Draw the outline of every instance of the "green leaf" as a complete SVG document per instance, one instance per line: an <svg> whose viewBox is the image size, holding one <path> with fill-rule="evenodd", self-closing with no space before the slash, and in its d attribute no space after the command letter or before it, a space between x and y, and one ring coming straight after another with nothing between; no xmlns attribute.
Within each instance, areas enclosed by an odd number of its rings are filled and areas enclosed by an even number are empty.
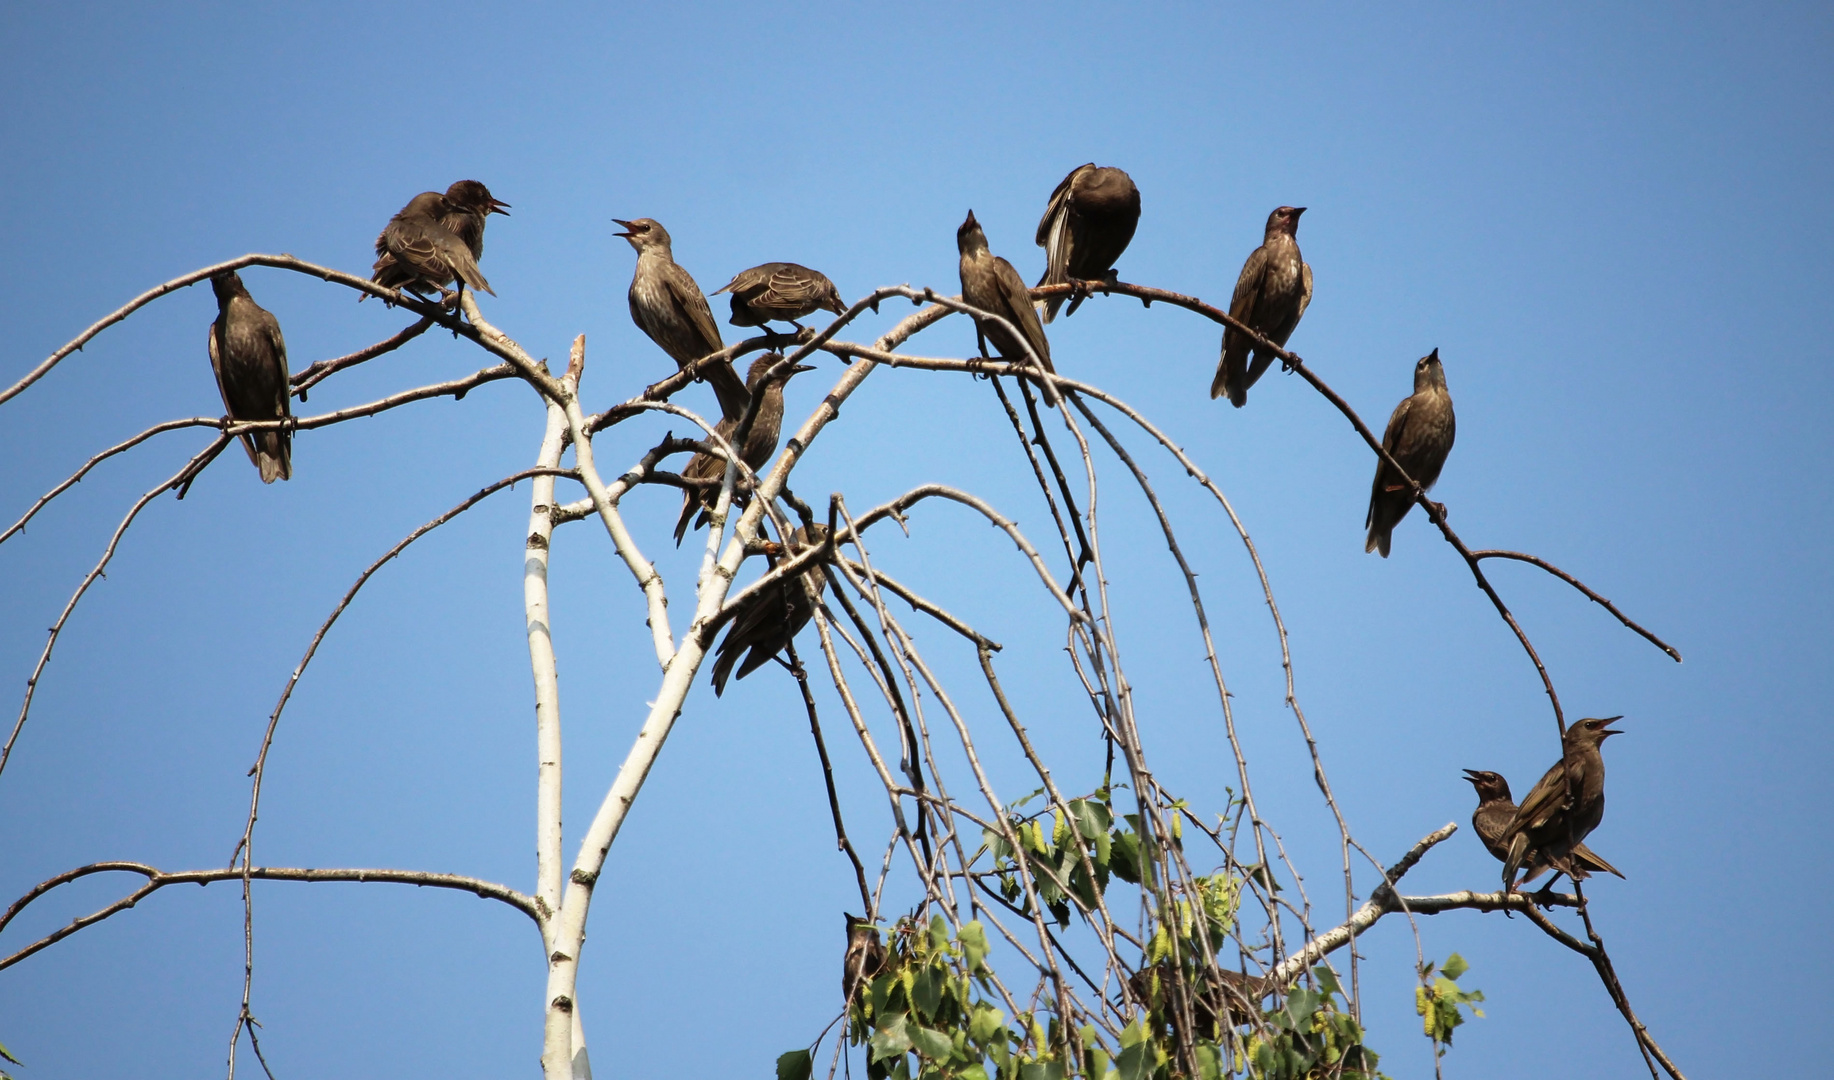
<svg viewBox="0 0 1834 1080"><path fill-rule="evenodd" d="M984 928L977 919L963 925L957 936L958 943L962 946L967 968L971 973L983 970L985 957L989 950Z"/></svg>
<svg viewBox="0 0 1834 1080"><path fill-rule="evenodd" d="M1005 1016L1001 1010L985 1003L976 1003L972 1010L969 1022L969 1034L976 1044L987 1047L995 1045L1004 1046L1008 1037L1004 1026Z"/></svg>
<svg viewBox="0 0 1834 1080"><path fill-rule="evenodd" d="M1322 965L1313 969L1312 973L1324 994L1335 996L1342 996L1342 991L1341 985L1331 968Z"/></svg>
<svg viewBox="0 0 1834 1080"><path fill-rule="evenodd" d="M984 1066L978 1062L973 1062L955 1074L959 1080L988 1080Z"/></svg>
<svg viewBox="0 0 1834 1080"><path fill-rule="evenodd" d="M996 861L1011 858L1013 854L1012 848L1001 833L991 828L983 828L983 843L987 850L992 854Z"/></svg>
<svg viewBox="0 0 1834 1080"><path fill-rule="evenodd" d="M928 966L916 973L911 994L912 1003L920 1015L933 1019L937 1017L942 998L944 977Z"/></svg>
<svg viewBox="0 0 1834 1080"><path fill-rule="evenodd" d="M906 1031L910 1044L923 1056L939 1062L947 1061L952 1055L953 1045L950 1037L940 1032L912 1024L908 1026Z"/></svg>
<svg viewBox="0 0 1834 1080"><path fill-rule="evenodd" d="M1442 974L1447 978L1454 981L1458 979L1469 969L1469 965L1460 954L1453 952L1447 959L1441 968Z"/></svg>
<svg viewBox="0 0 1834 1080"><path fill-rule="evenodd" d="M907 1030L906 1015L901 1013L894 1013L880 1022L878 1031L870 1040L872 1060L879 1061L899 1056L909 1051L913 1045Z"/></svg>
<svg viewBox="0 0 1834 1080"><path fill-rule="evenodd" d="M933 951L940 952L946 949L950 940L948 925L942 915L938 914L932 918L929 928L930 947Z"/></svg>
<svg viewBox="0 0 1834 1080"><path fill-rule="evenodd" d="M18 1059L2 1044L0 1044L0 1057L13 1064L23 1067L23 1062Z"/></svg>
<svg viewBox="0 0 1834 1080"><path fill-rule="evenodd" d="M1078 833L1084 840L1095 841L1106 836L1112 822L1112 815L1104 805L1085 799L1075 799L1068 804Z"/></svg>
<svg viewBox="0 0 1834 1080"><path fill-rule="evenodd" d="M809 1049L799 1049L784 1053L777 1058L776 1069L777 1080L810 1080L812 1069L811 1055Z"/></svg>
<svg viewBox="0 0 1834 1080"><path fill-rule="evenodd" d="M1115 876L1127 883L1137 885L1141 883L1140 839L1135 832L1117 831L1112 836L1112 853L1109 860L1110 868Z"/></svg>

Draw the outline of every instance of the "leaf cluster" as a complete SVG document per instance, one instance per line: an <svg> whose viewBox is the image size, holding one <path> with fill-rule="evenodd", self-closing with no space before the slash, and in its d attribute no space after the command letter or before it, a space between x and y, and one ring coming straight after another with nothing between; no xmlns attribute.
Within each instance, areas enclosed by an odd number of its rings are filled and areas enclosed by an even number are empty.
<svg viewBox="0 0 1834 1080"><path fill-rule="evenodd" d="M1440 1057L1452 1044L1454 1029L1466 1021L1461 1009L1469 1009L1474 1016L1481 1017L1485 1014L1475 1004L1485 999L1481 990L1461 988L1456 981L1468 971L1468 963L1457 953L1452 953L1435 974L1435 963L1428 961L1420 969L1422 985L1416 988L1416 1011L1423 1019L1424 1034L1434 1042L1435 1057Z"/></svg>

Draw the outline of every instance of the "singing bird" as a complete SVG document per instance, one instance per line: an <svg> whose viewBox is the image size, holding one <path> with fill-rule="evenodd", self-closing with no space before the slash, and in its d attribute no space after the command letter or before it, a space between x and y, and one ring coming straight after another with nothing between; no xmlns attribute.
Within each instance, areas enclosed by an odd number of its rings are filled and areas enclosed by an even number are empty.
<svg viewBox="0 0 1834 1080"><path fill-rule="evenodd" d="M1037 285L1063 284L1074 280L1108 280L1114 277L1112 268L1133 238L1141 213L1141 194L1127 173L1116 167L1099 167L1091 162L1072 170L1054 190L1036 232L1035 243L1047 251L1047 267ZM1052 322L1066 298L1054 297L1044 301L1043 323ZM1066 316L1074 313L1084 298L1081 294L1072 299Z"/></svg>
<svg viewBox="0 0 1834 1080"><path fill-rule="evenodd" d="M1455 415L1437 348L1416 363L1413 394L1398 404L1388 421L1383 440L1384 449L1423 490L1430 490L1437 480L1453 446L1455 435ZM1389 556L1392 530L1414 506L1413 490L1383 458L1378 460L1366 518L1366 552L1378 551L1385 558Z"/></svg>
<svg viewBox="0 0 1834 1080"><path fill-rule="evenodd" d="M486 217L492 213L508 216L507 209L510 205L494 198L483 183L473 180L461 180L451 184L444 195L445 205L439 215L439 223L466 245L474 262L482 258ZM379 257L373 269L375 282L398 288L416 277L399 270L394 256L379 249Z"/></svg>
<svg viewBox="0 0 1834 1080"><path fill-rule="evenodd" d="M849 1006L860 1004L863 999L865 989L886 965L887 955L878 931L870 922L860 917L845 913L847 938L842 981L843 997Z"/></svg>
<svg viewBox="0 0 1834 1080"><path fill-rule="evenodd" d="M377 285L424 294L435 291L445 295L446 286L455 282L496 295L479 269L472 248L447 224L448 218L468 216L470 209L456 209L445 194L429 191L418 194L387 223L375 242L376 260L371 278ZM477 226L477 251L482 251L482 223Z"/></svg>
<svg viewBox="0 0 1834 1080"><path fill-rule="evenodd" d="M639 255L627 298L633 322L683 368L725 347L706 298L692 276L673 260L671 236L661 224L647 217L632 220L612 219L626 230L615 234L625 238ZM726 420L738 421L750 399L730 361L721 361L701 370L699 375L712 385Z"/></svg>
<svg viewBox="0 0 1834 1080"><path fill-rule="evenodd" d="M1503 835L1517 810L1506 779L1496 772L1467 769L1465 779L1472 784L1480 800L1472 818L1473 829L1487 850L1500 861L1508 861L1508 845ZM1570 858L1557 866L1548 862L1539 850L1531 850L1524 858L1522 883L1526 884L1551 868L1582 881L1593 872L1607 872L1623 878L1623 874L1582 842L1572 849Z"/></svg>
<svg viewBox="0 0 1834 1080"><path fill-rule="evenodd" d="M742 271L714 294L730 293L731 325L742 327L765 327L768 322L783 321L802 329L797 321L821 308L839 315L845 313L846 307L832 281L819 272L796 263L772 262Z"/></svg>
<svg viewBox="0 0 1834 1080"><path fill-rule="evenodd" d="M1537 852L1550 865L1560 866L1602 821L1605 799L1604 792L1605 772L1600 746L1605 739L1620 732L1607 726L1622 716L1601 719L1589 717L1573 725L1563 734L1563 758L1548 770L1518 806L1501 836L1508 843L1503 876L1505 889L1514 889L1516 872L1529 863L1530 852Z"/></svg>
<svg viewBox="0 0 1834 1080"><path fill-rule="evenodd" d="M999 356L1018 365L1027 365L1027 344L1047 372L1054 372L1047 339L1023 280L1007 260L991 253L982 227L971 210L957 232L963 302L1001 317L1018 330L1018 336L994 321L975 316L977 347L984 358L990 341ZM1056 392L1046 383L1042 392L1047 403L1055 404Z"/></svg>
<svg viewBox="0 0 1834 1080"><path fill-rule="evenodd" d="M1236 283L1229 314L1282 349L1307 309L1313 292L1312 268L1303 261L1296 239L1296 229L1305 207L1280 206L1271 212L1266 224L1263 243L1247 259ZM1234 407L1245 405L1247 392L1276 357L1255 346L1248 337L1231 326L1224 331L1221 359L1210 390L1213 399L1227 394ZM1248 365L1251 350L1254 363Z"/></svg>
<svg viewBox="0 0 1834 1080"><path fill-rule="evenodd" d="M732 625L718 647L712 674L716 696L721 696L735 663L746 654L736 673L741 679L784 650L813 616L826 583L824 571L816 563L792 579L781 580L753 595L742 611L735 615ZM825 525L800 526L792 535L788 553L793 555L825 542L828 534Z"/></svg>
<svg viewBox="0 0 1834 1080"><path fill-rule="evenodd" d="M255 303L237 273L225 270L210 278L219 313L208 330L208 353L227 414L234 420L255 421L287 420L290 416L288 370L286 346L276 317ZM243 433L240 438L263 483L291 479L290 431L283 428Z"/></svg>
<svg viewBox="0 0 1834 1080"><path fill-rule="evenodd" d="M741 460L754 471L763 467L775 453L779 442L784 408L783 392L785 384L796 373L815 369L810 365L785 365L774 375L766 375L784 357L770 352L753 361L748 372L746 391L754 398L761 394L756 414L743 446L739 448ZM700 516L694 527L702 525L717 501L718 488L686 491L674 535L679 547L698 508ZM713 455L697 453L682 471L684 478L719 481L727 464L724 459ZM716 424L716 432L730 443L737 434L739 420L726 419Z"/></svg>

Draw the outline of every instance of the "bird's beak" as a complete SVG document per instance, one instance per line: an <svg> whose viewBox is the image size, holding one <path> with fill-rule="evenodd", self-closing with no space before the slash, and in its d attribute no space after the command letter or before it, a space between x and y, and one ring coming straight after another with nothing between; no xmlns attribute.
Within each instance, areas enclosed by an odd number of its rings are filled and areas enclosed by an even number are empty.
<svg viewBox="0 0 1834 1080"><path fill-rule="evenodd" d="M1307 211L1307 207L1295 207L1293 213L1293 217L1296 219Z"/></svg>
<svg viewBox="0 0 1834 1080"><path fill-rule="evenodd" d="M1621 731L1607 727L1600 729L1600 736L1601 740L1609 736L1624 733ZM1606 724L1615 722L1623 719L1623 715L1606 718Z"/></svg>
<svg viewBox="0 0 1834 1080"><path fill-rule="evenodd" d="M487 213L493 213L500 214L504 216L510 216L507 211L511 204L492 198L490 201L490 207Z"/></svg>
<svg viewBox="0 0 1834 1080"><path fill-rule="evenodd" d="M978 222L971 208L968 212L964 225L978 225Z"/></svg>
<svg viewBox="0 0 1834 1080"><path fill-rule="evenodd" d="M1463 771L1467 774L1464 778L1471 782L1476 783L1478 779L1479 770L1464 769Z"/></svg>
<svg viewBox="0 0 1834 1080"><path fill-rule="evenodd" d="M625 227L625 231L614 234L623 237L631 237L633 233L628 231L632 225L630 221L622 219L611 219L617 224Z"/></svg>
<svg viewBox="0 0 1834 1080"><path fill-rule="evenodd" d="M798 364L793 366L789 369L791 374L816 370L816 365Z"/></svg>
<svg viewBox="0 0 1834 1080"><path fill-rule="evenodd" d="M1437 348L1435 347L1429 355L1428 359L1437 362L1439 361Z"/></svg>

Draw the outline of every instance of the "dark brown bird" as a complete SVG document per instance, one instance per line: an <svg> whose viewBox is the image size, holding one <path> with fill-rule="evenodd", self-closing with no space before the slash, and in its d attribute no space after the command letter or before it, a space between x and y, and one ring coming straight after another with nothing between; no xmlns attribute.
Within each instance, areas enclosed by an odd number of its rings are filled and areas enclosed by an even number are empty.
<svg viewBox="0 0 1834 1080"><path fill-rule="evenodd" d="M376 240L375 248L378 258L373 268L372 281L387 288L405 289L420 294L436 291L445 294L446 286L455 282L496 295L479 269L471 247L445 223L451 214L470 214L470 209L456 211L445 195L431 191L418 194L390 220ZM482 250L482 224L478 224L477 249Z"/></svg>
<svg viewBox="0 0 1834 1080"><path fill-rule="evenodd" d="M1141 212L1140 194L1129 175L1120 169L1088 163L1073 170L1053 191L1034 238L1037 245L1046 249L1048 266L1037 285L1063 284L1073 280L1106 280L1113 276L1112 268L1133 238ZM1052 322L1065 298L1055 297L1044 301L1043 323ZM1073 314L1084 298L1079 295L1072 300L1067 314Z"/></svg>
<svg viewBox="0 0 1834 1080"><path fill-rule="evenodd" d="M1054 373L1048 341L1022 278L1008 261L991 253L983 230L971 210L957 232L963 302L1003 318L1019 331L1018 337L999 323L975 317L977 346L982 356L987 358L989 341L1000 357L1019 365L1027 365L1027 345L1046 371ZM1055 404L1056 393L1047 383L1042 391L1047 402Z"/></svg>
<svg viewBox="0 0 1834 1080"><path fill-rule="evenodd" d="M633 322L683 368L724 347L707 300L690 274L674 261L670 236L664 227L652 219L642 218L632 220L612 219L626 229L616 235L626 238L639 255L628 297ZM736 421L743 413L749 398L730 361L723 361L701 371L699 376L712 385L726 419Z"/></svg>
<svg viewBox="0 0 1834 1080"><path fill-rule="evenodd" d="M815 369L809 365L787 365L766 383L766 372L784 358L780 354L768 353L753 361L748 372L746 389L750 396L762 395L752 425L740 450L741 460L754 471L763 467L775 453L779 442L784 409L783 392L785 384L794 374ZM701 512L697 527L706 522L708 514L717 502L718 488L686 492L674 535L679 546L697 509ZM683 470L682 475L691 479L720 480L727 464L723 458L697 453ZM716 432L730 443L737 433L739 421L725 418L716 425Z"/></svg>
<svg viewBox="0 0 1834 1080"><path fill-rule="evenodd" d="M826 583L825 575L819 565L813 565L793 579L778 582L754 595L744 609L735 615L731 629L718 646L712 676L716 696L722 695L732 669L742 653L747 654L736 675L741 679L785 649L813 616ZM793 555L826 541L827 527L817 524L799 527L792 535L788 554Z"/></svg>
<svg viewBox="0 0 1834 1080"><path fill-rule="evenodd" d="M225 270L210 277L220 313L209 328L208 349L213 371L228 415L234 420L255 421L283 420L290 417L287 353L281 330L275 317L254 302L237 273ZM290 430L277 429L243 433L240 438L252 462L258 467L263 483L291 479Z"/></svg>
<svg viewBox="0 0 1834 1080"><path fill-rule="evenodd" d="M494 198L483 183L473 180L460 180L451 185L443 197L446 205L440 216L440 223L464 243L475 261L482 259L485 225L488 214L495 213L507 216L508 204ZM396 268L394 255L383 252L374 266L374 280L381 284L387 279L391 287L400 287L407 279Z"/></svg>
<svg viewBox="0 0 1834 1080"><path fill-rule="evenodd" d="M768 322L783 321L802 329L797 320L823 308L837 315L845 313L846 307L831 280L819 272L795 263L775 262L761 265L741 272L715 294L730 292L731 325L743 327L765 327Z"/></svg>
<svg viewBox="0 0 1834 1080"><path fill-rule="evenodd" d="M1217 1040L1227 1028L1236 1026L1259 1013L1258 1004L1270 991L1265 979L1249 976L1229 968L1218 968L1222 983L1200 989L1190 982L1192 1015L1197 1027L1197 1039ZM1175 1008L1170 961L1162 961L1158 964L1141 969L1128 978L1128 985L1137 1000L1146 1007L1151 1023L1161 1031L1173 1033L1174 1039L1182 1026L1179 1009Z"/></svg>
<svg viewBox="0 0 1834 1080"><path fill-rule="evenodd" d="M1312 269L1303 261L1296 239L1297 225L1305 207L1280 206L1271 212L1266 224L1263 244L1248 257L1235 286L1229 314L1282 348L1300 321L1313 293ZM1248 337L1232 327L1224 331L1221 360L1211 387L1212 399L1227 394L1235 408L1244 406L1247 392L1276 357L1254 347ZM1254 351L1252 367L1248 366L1250 351Z"/></svg>
<svg viewBox="0 0 1834 1080"><path fill-rule="evenodd" d="M1601 719L1587 718L1570 727L1563 736L1563 758L1547 771L1521 803L1502 834L1508 844L1503 875L1506 890L1516 888L1515 873L1529 863L1530 852L1537 852L1550 865L1564 867L1568 856L1601 822L1604 810L1605 771L1599 747L1605 739L1620 732L1607 726L1622 716Z"/></svg>
<svg viewBox="0 0 1834 1080"><path fill-rule="evenodd" d="M1508 861L1508 845L1503 836L1517 809L1506 779L1496 772L1466 769L1466 778L1474 787L1480 800L1471 820L1474 830L1488 851L1500 861ZM1573 849L1568 864L1555 869L1583 881L1593 872L1607 872L1623 878L1623 874L1581 842ZM1525 885L1552 867L1539 850L1531 850L1524 858L1523 865L1527 868L1521 879Z"/></svg>
<svg viewBox="0 0 1834 1080"><path fill-rule="evenodd" d="M848 938L842 979L843 997L850 1007L863 1002L865 990L886 965L887 955L878 932L871 923L860 917L845 913Z"/></svg>
<svg viewBox="0 0 1834 1080"><path fill-rule="evenodd" d="M1388 421L1383 440L1384 449L1423 490L1430 490L1437 480L1453 446L1455 437L1455 414L1437 349L1416 363L1413 394L1398 404ZM1392 530L1415 505L1412 489L1383 458L1378 460L1366 518L1366 552L1378 551L1384 559L1389 555Z"/></svg>

